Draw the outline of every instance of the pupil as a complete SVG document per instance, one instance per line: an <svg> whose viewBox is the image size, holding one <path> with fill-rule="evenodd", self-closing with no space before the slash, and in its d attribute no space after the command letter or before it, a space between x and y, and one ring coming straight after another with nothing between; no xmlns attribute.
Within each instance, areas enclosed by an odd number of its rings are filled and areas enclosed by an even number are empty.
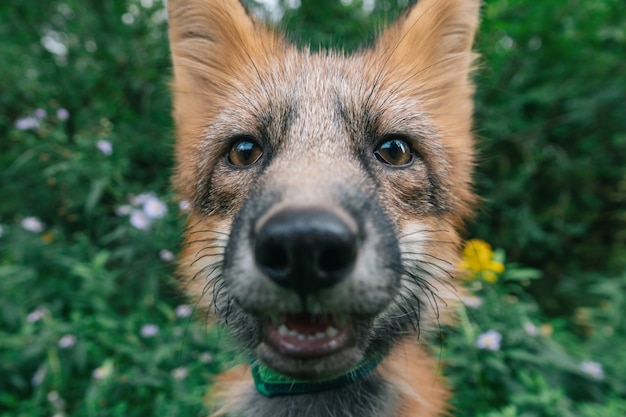
<svg viewBox="0 0 626 417"><path fill-rule="evenodd" d="M249 161L252 157L254 152L255 146L255 144L251 142L240 142L237 146L237 151L240 155L243 161L245 162Z"/></svg>
<svg viewBox="0 0 626 417"><path fill-rule="evenodd" d="M401 142L397 140L392 140L383 144L383 149L387 152L389 156L392 161L397 161L401 157L404 152L404 148Z"/></svg>

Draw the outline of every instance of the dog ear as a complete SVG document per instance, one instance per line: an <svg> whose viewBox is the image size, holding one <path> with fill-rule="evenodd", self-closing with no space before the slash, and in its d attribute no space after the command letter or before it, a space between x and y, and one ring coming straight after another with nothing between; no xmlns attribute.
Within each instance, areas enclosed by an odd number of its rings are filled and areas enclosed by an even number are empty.
<svg viewBox="0 0 626 417"><path fill-rule="evenodd" d="M168 4L169 22L169 35L174 74L174 94L184 93L202 94L206 107L206 101L227 96L232 90L234 81L245 82L247 78L255 76L254 71L263 65L270 50L278 47L279 39L273 32L254 18L238 0L170 0Z"/></svg>
<svg viewBox="0 0 626 417"><path fill-rule="evenodd" d="M397 22L383 33L373 50L386 65L387 72L392 73L394 79L403 81L404 89L414 87L419 90L419 94L422 99L442 99L447 95L453 93L457 96L466 89L470 96L473 91L469 78L476 55L471 50L479 19L480 0L420 0Z"/></svg>

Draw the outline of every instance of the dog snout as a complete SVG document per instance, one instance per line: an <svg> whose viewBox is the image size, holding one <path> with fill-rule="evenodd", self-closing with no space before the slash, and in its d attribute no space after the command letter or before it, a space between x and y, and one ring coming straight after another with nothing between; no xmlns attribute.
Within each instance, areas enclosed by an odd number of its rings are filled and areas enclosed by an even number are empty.
<svg viewBox="0 0 626 417"><path fill-rule="evenodd" d="M284 209L273 214L258 225L253 245L254 256L257 267L270 279L280 286L305 294L333 286L343 280L353 269L358 253L358 234L356 228L336 214L324 209Z"/></svg>

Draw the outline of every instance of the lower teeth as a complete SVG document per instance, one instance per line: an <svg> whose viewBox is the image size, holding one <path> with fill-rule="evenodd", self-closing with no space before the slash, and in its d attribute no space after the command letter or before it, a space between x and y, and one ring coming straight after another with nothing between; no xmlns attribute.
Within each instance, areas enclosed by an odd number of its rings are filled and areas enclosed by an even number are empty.
<svg viewBox="0 0 626 417"><path fill-rule="evenodd" d="M296 338L299 340L317 340L322 339L328 337L335 337L339 332L339 330L333 326L329 326L324 332L317 332L314 334L308 335L300 333L296 330L290 329L284 324L281 324L278 328L278 333L282 336L288 336Z"/></svg>

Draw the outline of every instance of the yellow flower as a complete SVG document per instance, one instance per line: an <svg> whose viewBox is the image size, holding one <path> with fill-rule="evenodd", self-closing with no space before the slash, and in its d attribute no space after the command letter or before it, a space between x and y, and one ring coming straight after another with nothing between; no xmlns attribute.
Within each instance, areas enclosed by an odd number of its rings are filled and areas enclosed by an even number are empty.
<svg viewBox="0 0 626 417"><path fill-rule="evenodd" d="M487 242L476 239L466 241L465 247L462 253L463 258L460 267L468 272L468 279L482 278L484 281L492 283L497 281L498 277L505 269L504 265L500 262L493 259L493 251L491 247Z"/></svg>
<svg viewBox="0 0 626 417"><path fill-rule="evenodd" d="M55 237L53 233L51 232L46 232L42 237L42 239L44 243L48 244L52 243L55 239Z"/></svg>

